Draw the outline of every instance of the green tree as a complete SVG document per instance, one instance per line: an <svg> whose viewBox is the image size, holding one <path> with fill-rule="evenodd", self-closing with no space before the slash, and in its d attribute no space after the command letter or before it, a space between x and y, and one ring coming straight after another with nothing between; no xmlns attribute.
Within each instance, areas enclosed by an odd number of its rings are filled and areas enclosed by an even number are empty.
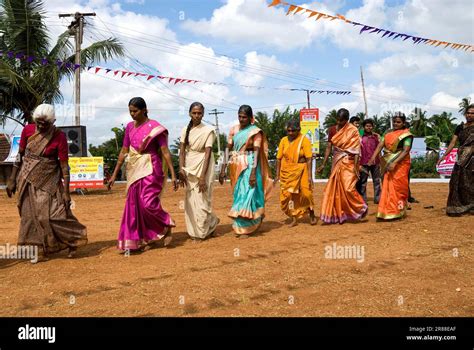
<svg viewBox="0 0 474 350"><path fill-rule="evenodd" d="M276 159L277 150L281 139L286 135L286 126L287 122L293 119L299 119L299 111L295 109L295 110L291 112L288 107L282 112L275 108L272 118L270 119L267 113L263 112L257 112L255 115L255 125L261 129L262 129L268 139L269 149L268 155L270 160Z"/></svg>
<svg viewBox="0 0 474 350"><path fill-rule="evenodd" d="M89 152L94 156L100 156L104 157L104 163L112 172L117 162L119 153L121 149L125 132L125 128L123 125L120 127L115 127L111 129L115 136L111 139L106 141L98 146L89 145Z"/></svg>
<svg viewBox="0 0 474 350"><path fill-rule="evenodd" d="M466 113L468 108L471 104L471 98L469 97L464 97L459 104L460 109L459 110L459 114L460 112L463 116Z"/></svg>
<svg viewBox="0 0 474 350"><path fill-rule="evenodd" d="M417 107L416 107L409 116L409 120L411 125L410 130L412 134L416 137L421 137L425 136L430 133L429 132L429 121L427 116L427 112Z"/></svg>
<svg viewBox="0 0 474 350"><path fill-rule="evenodd" d="M323 123L323 126L326 131L331 127L335 125L336 125L337 121L336 115L337 117L337 112L334 108L333 110L329 111L329 113L327 114Z"/></svg>
<svg viewBox="0 0 474 350"><path fill-rule="evenodd" d="M0 117L4 121L6 115L10 114L16 119L26 121L30 120L32 110L41 103L57 103L62 101L62 94L60 90L60 83L63 78L72 79L74 72L75 50L69 39L70 35L69 31L63 32L50 46L50 37L45 21L45 14L43 1L19 0L0 0L0 35L0 49L4 54L0 62L0 93L3 97L0 101ZM104 61L124 55L123 45L114 38L110 38L92 44L81 51L81 69L100 61ZM57 60L65 63L59 70L56 64ZM50 63L45 65L40 61L44 58ZM27 59L34 56L33 60Z"/></svg>

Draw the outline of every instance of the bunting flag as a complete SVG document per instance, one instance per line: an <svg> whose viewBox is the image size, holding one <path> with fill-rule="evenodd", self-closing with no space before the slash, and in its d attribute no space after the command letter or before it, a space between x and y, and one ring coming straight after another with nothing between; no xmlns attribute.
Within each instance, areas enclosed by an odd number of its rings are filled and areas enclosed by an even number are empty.
<svg viewBox="0 0 474 350"><path fill-rule="evenodd" d="M244 88L263 89L267 89L289 91L307 91L312 94L326 94L347 95L351 94L351 91L333 90L310 90L298 88L288 88L274 87L256 86L244 85L232 84L228 84L221 82L213 82L198 80L191 79L157 75L153 75L146 73L123 71L115 70L114 75L121 71L121 78L133 76L134 77L146 77L146 81L149 81L153 79L157 79L161 80L170 84L176 85L185 83L188 84L194 84L198 83L211 85L216 86L238 86ZM109 68L95 67L94 72L97 74L102 70L106 70L106 74L112 70ZM87 67L87 71L90 71L93 67Z"/></svg>
<svg viewBox="0 0 474 350"><path fill-rule="evenodd" d="M244 88L280 90L289 91L307 91L312 94L318 93L319 94L325 94L347 95L351 93L351 91L319 90L313 90L290 88L267 87L261 86L255 86L232 84L228 84L221 82L208 82L199 80L164 76L138 72L133 72L122 70L114 70L110 68L87 66L84 68L89 72L93 69L94 74L97 74L103 70L106 75L112 71L115 77L119 73L121 73L121 78L133 76L136 77L146 77L146 82L156 78L175 85L186 83L187 84L194 84L198 83L216 86L239 86ZM52 64L56 65L59 69L67 68L69 69L73 68L75 70L81 67L81 65L59 60L52 62L45 58L37 58L33 56L27 56L22 53L16 53L12 51L5 52L0 50L0 57L7 57L11 59L25 60L30 63L37 61L42 65Z"/></svg>
<svg viewBox="0 0 474 350"><path fill-rule="evenodd" d="M273 0L267 7L280 6L288 7L286 15L294 14L292 15L299 14L297 13L308 15L308 18L314 18L316 21L320 19L327 19L331 21L337 20L342 21L355 27L361 27L359 33L360 35L364 33L375 34L383 33L382 38L391 38L394 40L399 38L403 41L408 41L415 45L422 43L423 44L437 47L450 48L454 50L461 50L473 53L474 51L474 45L462 44L443 41L413 36L408 34L395 32L380 28L352 21L339 14L334 16L304 8L293 4L290 4L282 0Z"/></svg>

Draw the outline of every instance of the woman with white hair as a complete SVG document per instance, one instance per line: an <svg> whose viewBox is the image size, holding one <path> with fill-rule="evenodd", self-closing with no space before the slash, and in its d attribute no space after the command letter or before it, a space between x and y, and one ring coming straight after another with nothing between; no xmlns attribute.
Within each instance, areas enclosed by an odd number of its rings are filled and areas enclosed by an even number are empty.
<svg viewBox="0 0 474 350"><path fill-rule="evenodd" d="M21 219L18 242L19 245L33 245L38 246L40 255L39 260L47 260L49 254L68 248L69 252L68 257L73 258L78 247L87 243L86 227L80 223L73 215L70 208L68 153L67 140L65 134L54 126L55 118L54 107L48 104L42 104L36 108L33 114L33 119L35 123L26 125L22 132L19 149L19 155L7 185L7 193L10 198L18 189L18 205Z"/></svg>

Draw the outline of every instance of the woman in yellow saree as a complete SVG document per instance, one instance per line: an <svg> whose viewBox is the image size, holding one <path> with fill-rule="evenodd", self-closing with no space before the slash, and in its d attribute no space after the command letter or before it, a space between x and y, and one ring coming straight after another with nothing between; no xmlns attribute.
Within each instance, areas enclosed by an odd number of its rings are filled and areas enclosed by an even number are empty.
<svg viewBox="0 0 474 350"><path fill-rule="evenodd" d="M298 219L309 213L310 217L310 223L313 225L317 223L313 208L314 208L313 196L312 192L313 186L313 182L311 174L312 153L311 144L308 138L301 134L300 124L298 120L291 120L287 125L287 136L281 139L278 150L276 168L276 177L274 181L276 183L280 180L280 203L282 211L291 219L290 227L296 226Z"/></svg>
<svg viewBox="0 0 474 350"><path fill-rule="evenodd" d="M363 198L357 191L356 186L359 176L358 168L360 149L360 136L358 130L355 126L348 122L349 118L349 111L343 108L338 110L337 115L337 126L329 132L328 143L323 163L316 171L321 174L332 148L333 152L332 169L326 186L324 192L321 210L321 219L325 224L339 223L341 224L348 220L355 221L360 219L366 216L368 207Z"/></svg>
<svg viewBox="0 0 474 350"><path fill-rule="evenodd" d="M243 238L258 230L261 224L265 214L265 204L274 182L268 177L269 171L267 156L268 145L263 131L251 123L253 116L253 112L250 106L246 105L242 105L239 109L239 124L236 129L233 129L232 136L229 137L228 148L231 152L229 164L230 179L233 190L233 202L231 210L228 214L234 221L232 226L237 237ZM219 180L222 185L226 175L226 168L227 164L224 163L219 176Z"/></svg>
<svg viewBox="0 0 474 350"><path fill-rule="evenodd" d="M393 125L393 129L387 132L382 138L372 157L369 161L369 165L374 164L375 159L384 147L384 153L381 163L381 173L383 177L381 196L378 208L377 219L386 220L390 220L403 218L406 214L408 197L409 197L409 188L410 154L413 136L405 126L406 118L403 113L397 112L392 119Z"/></svg>

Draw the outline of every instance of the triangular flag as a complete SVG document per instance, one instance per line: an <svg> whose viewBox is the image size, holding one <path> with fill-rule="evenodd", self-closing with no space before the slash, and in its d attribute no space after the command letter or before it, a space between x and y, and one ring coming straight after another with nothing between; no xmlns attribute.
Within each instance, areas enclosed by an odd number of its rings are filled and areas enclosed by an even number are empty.
<svg viewBox="0 0 474 350"><path fill-rule="evenodd" d="M117 75L119 71L117 70L114 71L114 76L116 76Z"/></svg>
<svg viewBox="0 0 474 350"><path fill-rule="evenodd" d="M74 70L75 70L81 67L81 65L79 64L75 64L74 66Z"/></svg>
<svg viewBox="0 0 474 350"><path fill-rule="evenodd" d="M127 72L127 76L129 76L133 74L133 72Z"/></svg>
<svg viewBox="0 0 474 350"><path fill-rule="evenodd" d="M152 75L149 75L147 78L147 82L148 81L156 76Z"/></svg>
<svg viewBox="0 0 474 350"><path fill-rule="evenodd" d="M126 74L128 73L126 71L122 71L121 77L123 78L125 75Z"/></svg>
<svg viewBox="0 0 474 350"><path fill-rule="evenodd" d="M296 14L302 10L304 9L298 6L296 7L296 11L293 13Z"/></svg>
<svg viewBox="0 0 474 350"><path fill-rule="evenodd" d="M88 71L93 68L92 66L88 66L87 68L87 72Z"/></svg>
<svg viewBox="0 0 474 350"><path fill-rule="evenodd" d="M311 14L307 17L310 18L318 14L318 12L310 10L306 10L306 12L310 12Z"/></svg>
<svg viewBox="0 0 474 350"><path fill-rule="evenodd" d="M175 85L183 80L183 79L176 78L174 85L175 83Z"/></svg>
<svg viewBox="0 0 474 350"><path fill-rule="evenodd" d="M286 15L288 15L295 10L297 6L295 5L290 5Z"/></svg>
<svg viewBox="0 0 474 350"><path fill-rule="evenodd" d="M100 67L96 67L95 70L95 74L97 74L100 70L101 68Z"/></svg>
<svg viewBox="0 0 474 350"><path fill-rule="evenodd" d="M268 5L268 7L276 6L280 4L281 2L281 0L273 0L271 4Z"/></svg>
<svg viewBox="0 0 474 350"><path fill-rule="evenodd" d="M108 74L112 69L107 68L106 70L106 74Z"/></svg>
<svg viewBox="0 0 474 350"><path fill-rule="evenodd" d="M169 83L171 83L174 79L175 78L169 77Z"/></svg>

